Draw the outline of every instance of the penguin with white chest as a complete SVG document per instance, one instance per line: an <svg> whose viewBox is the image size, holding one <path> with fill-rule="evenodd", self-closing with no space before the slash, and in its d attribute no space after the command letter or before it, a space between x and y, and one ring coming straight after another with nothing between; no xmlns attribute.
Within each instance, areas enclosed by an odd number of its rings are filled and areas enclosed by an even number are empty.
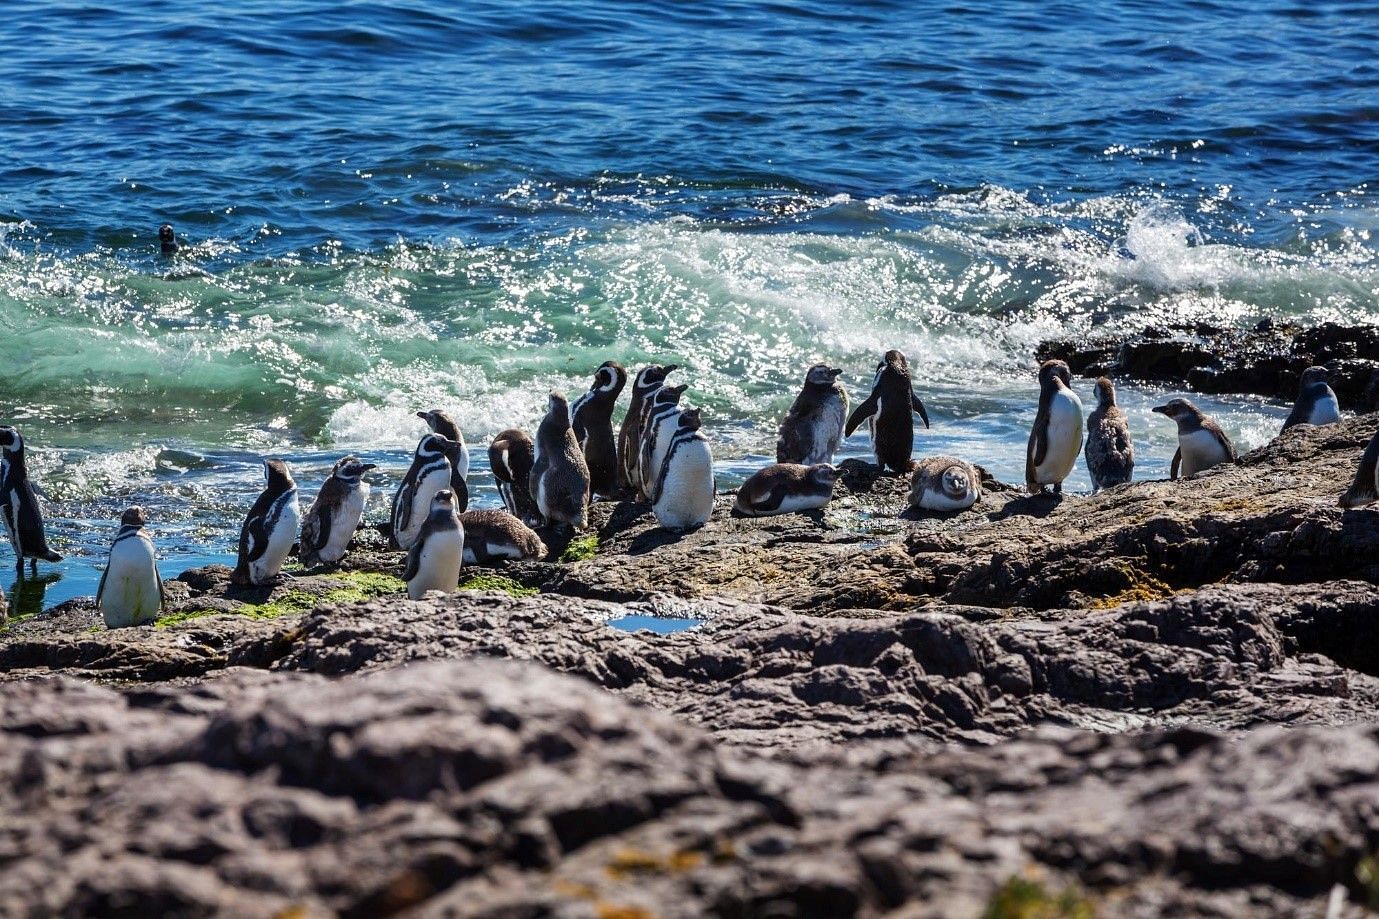
<svg viewBox="0 0 1379 919"><path fill-rule="evenodd" d="M606 361L597 369L591 387L571 405L572 428L583 453L590 473L592 494L607 497L614 497L618 492L618 463L617 448L612 426L612 414L619 396L625 386L627 377L626 371L618 362Z"/></svg>
<svg viewBox="0 0 1379 919"><path fill-rule="evenodd" d="M462 513L459 518L465 534L463 556L465 565L486 565L505 560L523 561L540 559L546 555L547 549L537 533L509 513L493 509L482 509Z"/></svg>
<svg viewBox="0 0 1379 919"><path fill-rule="evenodd" d="M320 565L337 566L344 557L349 543L358 527L371 489L362 479L365 472L376 468L376 464L366 463L351 455L336 462L331 473L308 510L303 521L300 540L300 560L306 568Z"/></svg>
<svg viewBox="0 0 1379 919"><path fill-rule="evenodd" d="M1230 439L1217 424L1186 399L1174 398L1164 405L1151 408L1153 412L1163 414L1176 421L1179 445L1171 464L1170 479L1187 478L1219 464L1236 461L1236 451Z"/></svg>
<svg viewBox="0 0 1379 919"><path fill-rule="evenodd" d="M699 527L708 522L713 510L715 490L712 453L708 440L701 430L701 410L688 409L679 413L676 430L670 437L652 498L653 513L660 524L667 529L682 532Z"/></svg>
<svg viewBox="0 0 1379 919"><path fill-rule="evenodd" d="M1304 371L1301 378L1297 397L1293 407L1281 430L1285 431L1298 424L1321 425L1331 424L1339 421L1341 417L1337 396L1329 385L1329 371L1323 366L1311 366Z"/></svg>
<svg viewBox="0 0 1379 919"><path fill-rule="evenodd" d="M548 397L548 410L537 431L534 462L529 481L529 487L539 510L548 524L583 529L587 524L587 507L589 499L589 471L570 424L568 402L562 393L553 390Z"/></svg>
<svg viewBox="0 0 1379 919"><path fill-rule="evenodd" d="M807 465L831 464L841 441L848 412L848 397L838 378L842 371L823 364L816 364L807 371L803 387L779 427L777 447L777 462Z"/></svg>
<svg viewBox="0 0 1379 919"><path fill-rule="evenodd" d="M470 457L468 448L458 425L448 413L439 409L433 409L426 412L417 412L418 417L425 420L432 433L440 435L459 444L458 454L452 458L452 472L450 485L458 511L462 513L469 507L469 496L467 478L470 466Z"/></svg>
<svg viewBox="0 0 1379 919"><path fill-rule="evenodd" d="M29 558L32 572L36 575L37 561L60 562L63 556L49 548L46 539L42 510L27 472L25 444L20 432L12 426L0 425L0 517L3 521L16 558L16 569L22 579L24 558Z"/></svg>
<svg viewBox="0 0 1379 919"><path fill-rule="evenodd" d="M527 526L539 526L544 524L529 488L530 473L534 464L535 447L530 435L516 428L504 430L497 434L488 449L488 456L498 491L507 511Z"/></svg>
<svg viewBox="0 0 1379 919"><path fill-rule="evenodd" d="M757 471L738 489L734 509L739 515L756 517L777 515L821 508L831 499L840 471L838 467L826 464L819 464L809 467L797 464L774 464Z"/></svg>
<svg viewBox="0 0 1379 919"><path fill-rule="evenodd" d="M442 435L432 433L422 437L415 451L412 463L393 497L390 516L393 530L393 540L401 549L410 549L430 511L432 500L439 490L449 489L455 474L455 464L460 461L461 444Z"/></svg>
<svg viewBox="0 0 1379 919"><path fill-rule="evenodd" d="M918 414L928 429L930 423L925 406L913 390L907 360L899 350L888 350L877 367L869 397L857 406L847 420L844 435L849 436L864 421L868 422L876 463L883 472L888 468L899 474L909 473L914 438L913 415Z"/></svg>
<svg viewBox="0 0 1379 919"><path fill-rule="evenodd" d="M634 379L630 406L619 431L618 444L618 490L628 489L640 494L641 484L638 477L643 418L647 399L664 385L666 377L679 366L672 365L651 365L640 369Z"/></svg>
<svg viewBox="0 0 1379 919"><path fill-rule="evenodd" d="M678 404L687 390L687 385L661 387L648 401L645 408L638 476L641 486L640 497L648 502L652 499L670 440L677 427L678 417L682 411Z"/></svg>
<svg viewBox="0 0 1379 919"><path fill-rule="evenodd" d="M96 603L108 628L131 626L153 622L163 607L165 600L163 585L157 566L154 546L145 529L146 517L142 507L134 506L123 511L120 528L112 542L107 565L97 588Z"/></svg>
<svg viewBox="0 0 1379 919"><path fill-rule="evenodd" d="M1114 385L1110 379L1102 377L1096 381L1097 406L1089 416L1087 422L1088 432L1084 454L1094 493L1103 489L1130 482L1133 474L1134 460L1134 449L1125 413L1117 406Z"/></svg>
<svg viewBox="0 0 1379 919"><path fill-rule="evenodd" d="M465 532L454 506L452 493L447 489L441 489L432 496L427 514L409 550L403 575L409 598L420 599L429 591L453 592L457 589L464 556Z"/></svg>
<svg viewBox="0 0 1379 919"><path fill-rule="evenodd" d="M241 529L237 565L232 577L232 583L243 586L261 586L275 583L281 576L281 567L287 558L299 532L300 513L297 487L285 462L275 459L264 461L266 486L253 505Z"/></svg>
<svg viewBox="0 0 1379 919"><path fill-rule="evenodd" d="M936 511L951 511L964 510L973 506L981 498L981 481L978 471L969 463L951 456L928 457L917 464L911 479L910 505L918 509Z"/></svg>
<svg viewBox="0 0 1379 919"><path fill-rule="evenodd" d="M1036 417L1027 442L1026 473L1027 490L1032 494L1042 494L1046 486L1052 485L1055 494L1062 495L1062 483L1073 470L1083 445L1083 407L1080 399L1071 388L1071 373L1067 364L1060 360L1049 360L1041 365L1039 373L1040 393Z"/></svg>

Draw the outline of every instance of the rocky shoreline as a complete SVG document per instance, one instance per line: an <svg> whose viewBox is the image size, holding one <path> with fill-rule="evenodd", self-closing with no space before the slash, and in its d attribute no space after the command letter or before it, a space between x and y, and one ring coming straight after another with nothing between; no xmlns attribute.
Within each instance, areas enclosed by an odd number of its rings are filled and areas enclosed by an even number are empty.
<svg viewBox="0 0 1379 919"><path fill-rule="evenodd" d="M903 512L906 483L850 461L836 499L822 512L764 519L732 518L724 495L710 525L681 539L659 530L645 505L598 504L591 518L597 538L560 548L562 558L486 572L458 594L409 602L394 579L399 559L366 533L345 571L249 592L229 586L227 568L191 570L169 584L173 602L160 625L107 631L88 600L10 623L0 639L0 902L15 914L596 916L611 919L694 916L1360 916L1379 896L1379 513L1337 507L1379 415L1295 429L1239 461L1185 482L1140 482L1088 496L1030 497L992 480L971 512L921 516ZM697 617L704 626L671 635L619 632L604 623L627 613Z"/></svg>

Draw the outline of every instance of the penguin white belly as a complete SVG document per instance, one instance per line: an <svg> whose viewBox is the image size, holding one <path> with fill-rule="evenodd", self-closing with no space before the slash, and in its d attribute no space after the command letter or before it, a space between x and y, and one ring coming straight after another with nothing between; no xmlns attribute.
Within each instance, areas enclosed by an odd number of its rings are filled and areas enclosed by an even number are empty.
<svg viewBox="0 0 1379 919"><path fill-rule="evenodd" d="M326 544L319 552L322 562L333 565L339 563L346 553L347 547L359 524L370 489L367 483L361 483L359 487L351 491L343 503L339 514L331 523L331 533Z"/></svg>
<svg viewBox="0 0 1379 919"><path fill-rule="evenodd" d="M1035 467L1035 480L1037 484L1059 484L1073 471L1082 447L1083 424L1082 405L1076 395L1060 389L1051 400L1047 429L1044 461Z"/></svg>
<svg viewBox="0 0 1379 919"><path fill-rule="evenodd" d="M876 423L883 409L884 400L878 396L876 413L868 417L867 422L869 436L872 447L874 460L876 465L883 469L885 465L877 450L876 441Z"/></svg>
<svg viewBox="0 0 1379 919"><path fill-rule="evenodd" d="M820 508L827 504L831 497L831 493L825 494L798 494L786 495L782 500L778 510L771 513L778 514L784 514Z"/></svg>
<svg viewBox="0 0 1379 919"><path fill-rule="evenodd" d="M843 407L841 399L832 399L821 411L813 426L810 446L803 460L802 465L831 464L838 448L845 422Z"/></svg>
<svg viewBox="0 0 1379 919"><path fill-rule="evenodd" d="M1181 453L1181 462L1180 475L1185 478L1227 461L1230 457L1213 434L1205 430L1199 430L1189 434L1179 436L1179 442Z"/></svg>
<svg viewBox="0 0 1379 919"><path fill-rule="evenodd" d="M153 548L145 539L127 538L116 543L111 552L101 594L100 608L106 627L116 628L150 622L156 618L161 606L161 602Z"/></svg>
<svg viewBox="0 0 1379 919"><path fill-rule="evenodd" d="M509 542L497 542L487 541L482 545L487 559L506 559L521 560L523 556L522 550L517 546ZM480 565L472 540L466 540L463 552L463 561L465 565Z"/></svg>
<svg viewBox="0 0 1379 919"><path fill-rule="evenodd" d="M408 596L413 599L419 599L428 591L437 590L449 593L457 590L460 571L464 557L464 538L462 530L448 530L440 532L434 532L421 550L417 573L408 583Z"/></svg>
<svg viewBox="0 0 1379 919"><path fill-rule="evenodd" d="M1313 425L1324 425L1338 422L1341 418L1338 402L1335 394L1329 393L1326 396L1315 401L1306 423Z"/></svg>
<svg viewBox="0 0 1379 919"><path fill-rule="evenodd" d="M298 503L294 491L292 499L286 501L274 526L268 535L268 545L259 559L250 563L251 581L256 584L261 584L275 577L287 558L300 530L300 515Z"/></svg>
<svg viewBox="0 0 1379 919"><path fill-rule="evenodd" d="M980 495L979 490L970 486L962 496L953 497L938 489L927 489L920 494L918 507L925 510L944 511L962 510L972 507Z"/></svg>
<svg viewBox="0 0 1379 919"><path fill-rule="evenodd" d="M397 535L398 544L405 550L410 548L416 540L429 513L432 501L437 492L450 486L450 466L446 464L424 474L418 481L412 498L411 523Z"/></svg>
<svg viewBox="0 0 1379 919"><path fill-rule="evenodd" d="M681 445L666 472L659 500L654 503L653 511L659 523L667 529L683 530L704 525L711 517L714 501L714 481L711 451L707 443L700 441Z"/></svg>

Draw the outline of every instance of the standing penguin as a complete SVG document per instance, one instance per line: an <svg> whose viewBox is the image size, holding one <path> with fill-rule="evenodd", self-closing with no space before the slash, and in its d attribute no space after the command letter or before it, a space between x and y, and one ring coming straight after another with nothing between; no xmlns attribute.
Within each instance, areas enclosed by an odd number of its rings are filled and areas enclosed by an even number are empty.
<svg viewBox="0 0 1379 919"><path fill-rule="evenodd" d="M668 448L662 462L652 498L653 511L659 523L667 529L679 531L694 529L707 523L712 513L715 491L712 454L708 440L701 431L701 410L696 408L683 411L678 416L676 429L670 437Z"/></svg>
<svg viewBox="0 0 1379 919"><path fill-rule="evenodd" d="M36 566L38 559L53 563L61 561L63 557L47 546L41 507L28 476L24 440L16 428L0 424L0 516L3 520L15 555L17 572L22 579L24 558L30 559L32 573L36 574Z"/></svg>
<svg viewBox="0 0 1379 919"><path fill-rule="evenodd" d="M803 387L779 427L777 449L777 462L807 465L831 464L843 436L843 430L848 411L848 397L838 378L842 371L823 364L816 364L807 371Z"/></svg>
<svg viewBox="0 0 1379 919"><path fill-rule="evenodd" d="M664 386L647 400L643 413L641 452L638 464L638 480L640 484L640 498L651 501L670 440L676 430L678 417L681 412L679 401L688 388L687 383L679 386Z"/></svg>
<svg viewBox="0 0 1379 919"><path fill-rule="evenodd" d="M430 510L433 496L442 489L448 489L454 477L455 464L459 462L461 444L442 435L433 433L423 436L419 442L411 465L393 498L390 516L393 529L393 539L397 546L409 550Z"/></svg>
<svg viewBox="0 0 1379 919"><path fill-rule="evenodd" d="M1341 418L1337 396L1329 385L1329 371L1323 366L1311 366L1303 372L1294 406L1282 429L1286 430L1298 424L1323 425L1337 422Z"/></svg>
<svg viewBox="0 0 1379 919"><path fill-rule="evenodd" d="M606 361L597 369L590 389L574 402L571 408L572 429L584 455L591 476L591 493L605 497L614 497L618 491L618 458L611 417L618 398L626 383L627 375L625 369L615 361Z"/></svg>
<svg viewBox="0 0 1379 919"><path fill-rule="evenodd" d="M441 489L432 496L427 515L410 547L403 576L410 599L420 599L428 591L437 590L449 593L457 590L464 552L465 533L454 507L453 494L447 489Z"/></svg>
<svg viewBox="0 0 1379 919"><path fill-rule="evenodd" d="M252 507L241 529L237 565L232 577L232 583L243 586L263 586L279 580L281 567L288 556L299 530L300 514L297 487L285 462L275 459L264 461L266 486Z"/></svg>
<svg viewBox="0 0 1379 919"><path fill-rule="evenodd" d="M739 488L735 503L735 512L745 516L770 516L820 508L830 500L841 471L838 467L826 464L807 467L797 464L773 464L755 473Z"/></svg>
<svg viewBox="0 0 1379 919"><path fill-rule="evenodd" d="M541 513L549 525L566 525L580 530L587 526L587 506L589 498L589 471L570 425L568 402L562 393L553 390L549 395L547 412L538 429L535 446L535 459L529 479L529 488Z"/></svg>
<svg viewBox="0 0 1379 919"><path fill-rule="evenodd" d="M1061 495L1061 483L1072 471L1082 447L1083 431L1083 409L1081 401L1070 386L1071 374L1068 365L1059 359L1043 362L1039 372L1040 392L1037 414L1027 443L1026 484L1030 494L1043 493L1045 485L1053 485L1054 493Z"/></svg>
<svg viewBox="0 0 1379 919"><path fill-rule="evenodd" d="M1345 508L1358 508L1379 501L1379 431L1369 441L1363 454L1352 485L1339 499L1338 504Z"/></svg>
<svg viewBox="0 0 1379 919"><path fill-rule="evenodd" d="M459 515L465 536L463 556L465 565L484 565L503 560L528 560L541 559L547 552L547 548L536 533L510 513L493 509L481 509Z"/></svg>
<svg viewBox="0 0 1379 919"><path fill-rule="evenodd" d="M111 546L107 566L101 577L96 595L96 603L108 628L138 625L152 622L163 607L165 599L162 581L158 571L154 547L144 528L146 521L145 511L137 505L123 511L120 528Z"/></svg>
<svg viewBox="0 0 1379 919"><path fill-rule="evenodd" d="M541 526L543 522L529 489L529 480L534 461L535 448L530 436L518 429L506 429L498 434L488 448L490 464L500 496L508 512L528 526Z"/></svg>
<svg viewBox="0 0 1379 919"><path fill-rule="evenodd" d="M1188 400L1181 398L1174 398L1164 405L1151 408L1153 412L1163 414L1175 421L1177 425L1179 445L1171 464L1170 479L1186 478L1222 463L1235 462L1236 454L1234 446L1222 429Z"/></svg>
<svg viewBox="0 0 1379 919"><path fill-rule="evenodd" d="M452 459L452 472L450 484L458 511L462 513L468 508L469 498L467 479L470 466L470 458L468 449L458 425L448 413L438 408L425 412L417 412L417 416L425 420L431 431L459 444L458 456Z"/></svg>
<svg viewBox="0 0 1379 919"><path fill-rule="evenodd" d="M864 419L868 422L876 463L883 471L888 467L896 473L909 473L914 438L912 414L917 412L928 429L930 424L924 404L913 391L906 357L899 350L888 350L877 367L869 397L857 406L847 420L844 436L850 436Z"/></svg>
<svg viewBox="0 0 1379 919"><path fill-rule="evenodd" d="M641 490L637 476L642 432L642 418L646 400L657 390L663 386L666 378L678 365L666 365L652 365L642 368L634 379L630 406L619 431L618 444L618 486L620 490L629 489L636 493Z"/></svg>
<svg viewBox="0 0 1379 919"><path fill-rule="evenodd" d="M1087 419L1088 432L1084 454L1094 492L1131 481L1134 463L1134 450L1125 413L1117 406L1114 385L1110 379L1102 377L1096 381L1097 406Z"/></svg>
<svg viewBox="0 0 1379 919"><path fill-rule="evenodd" d="M330 477L326 480L306 514L302 525L299 554L302 564L308 568L322 564L333 566L338 565L345 555L347 547L358 526L371 488L362 478L363 473L375 468L377 464L365 463L351 455L343 458L335 463Z"/></svg>

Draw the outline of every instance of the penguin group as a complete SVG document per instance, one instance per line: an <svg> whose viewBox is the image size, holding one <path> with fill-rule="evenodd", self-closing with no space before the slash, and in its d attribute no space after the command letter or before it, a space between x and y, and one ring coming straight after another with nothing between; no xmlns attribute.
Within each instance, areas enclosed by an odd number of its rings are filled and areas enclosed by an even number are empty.
<svg viewBox="0 0 1379 919"><path fill-rule="evenodd" d="M410 597L458 589L462 566L542 558L548 550L537 530L570 535L589 526L589 506L598 499L646 501L661 527L680 534L705 525L713 513L716 491L712 452L701 409L682 404L689 386L668 383L676 364L642 366L631 380L630 406L615 434L612 415L629 378L622 364L607 360L596 369L589 389L573 401L552 390L534 438L516 427L502 430L487 447L503 508L469 510L469 450L456 419L441 408L415 412L427 427L391 500L388 530L393 547L406 553L403 577ZM914 387L906 355L892 348L877 362L868 395L852 411L840 369L821 363L807 368L802 387L777 428L776 462L756 471L738 488L733 509L737 516L760 517L819 509L830 501L843 471L833 461L844 439L864 424L879 472L910 476L909 504L918 511L953 512L969 509L981 499L982 471L966 460L944 455L912 460L916 418L928 429L929 413ZM350 454L337 461L305 513L301 513L297 483L284 460L263 461L264 487L242 524L232 584L248 587L276 585L294 548L307 571L339 567L360 524L371 488L364 475L377 467ZM1086 418L1067 363L1049 359L1038 370L1039 395L1026 449L1026 489L1031 495L1062 494L1063 483L1083 456L1095 493L1131 482L1136 458L1128 423L1109 378L1095 380L1096 406ZM122 512L95 603L110 628L151 622L163 607L163 587L144 509L134 506ZM14 427L0 424L0 512L21 579L26 558L35 574L38 562L62 561L47 543L40 503L28 474L24 439ZM1176 423L1178 443L1169 478L1187 478L1237 458L1235 447L1220 426L1181 396L1151 409ZM1302 376L1297 400L1284 426L1330 424L1341 417L1325 368L1312 366ZM1379 437L1377 433L1365 452L1353 486L1339 499L1343 507L1379 502Z"/></svg>

